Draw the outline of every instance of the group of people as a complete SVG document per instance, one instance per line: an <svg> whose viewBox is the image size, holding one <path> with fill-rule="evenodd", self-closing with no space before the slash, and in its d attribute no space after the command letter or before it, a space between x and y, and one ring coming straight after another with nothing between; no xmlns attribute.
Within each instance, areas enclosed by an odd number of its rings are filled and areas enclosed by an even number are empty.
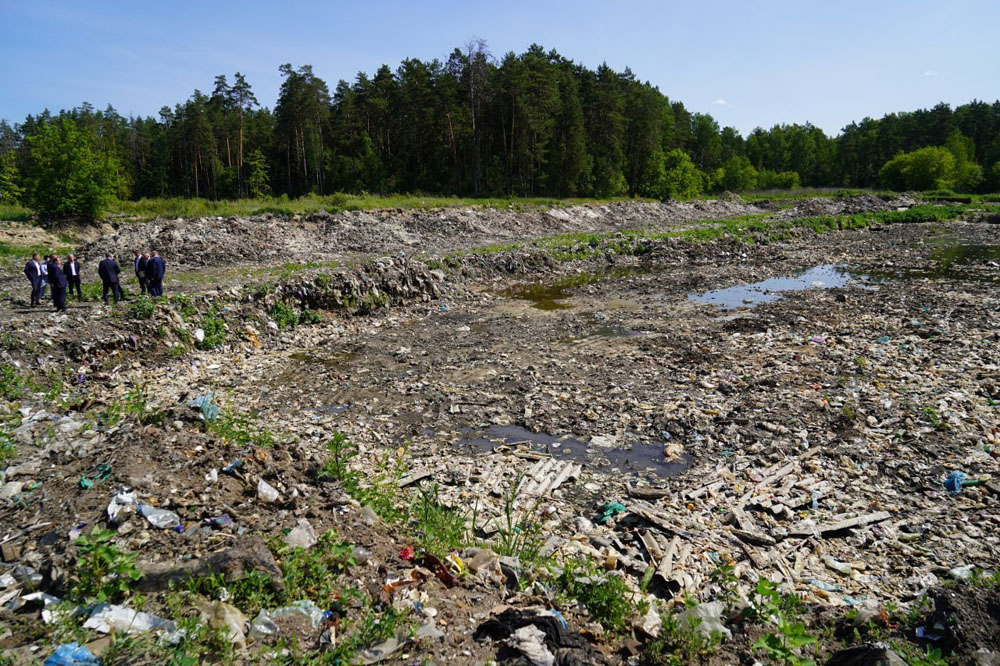
<svg viewBox="0 0 1000 666"><path fill-rule="evenodd" d="M41 306L47 288L51 286L51 296L57 312L65 312L67 293L72 294L75 289L78 300L83 300L80 264L72 254L66 256L65 263L55 254L42 257L37 253L25 264L24 273L31 284L30 307ZM163 296L162 283L166 268L165 262L156 251L144 253L134 251L134 271L142 294L147 294L151 297ZM121 268L112 254L108 253L98 265L98 274L102 282L104 305L108 304L110 295L116 305L123 298L120 287Z"/></svg>
<svg viewBox="0 0 1000 666"><path fill-rule="evenodd" d="M147 293L152 297L162 296L163 292L162 281L164 277L166 268L165 262L156 251L143 253L134 250L134 269L142 295Z"/></svg>
<svg viewBox="0 0 1000 666"><path fill-rule="evenodd" d="M56 310L62 312L66 311L66 302L67 290L71 292L75 289L79 299L82 299L80 268L79 263L72 254L68 255L64 265L58 255L46 255L43 261L39 253L35 253L32 258L25 264L24 272L31 284L30 306L40 306L47 287L51 287L52 297Z"/></svg>

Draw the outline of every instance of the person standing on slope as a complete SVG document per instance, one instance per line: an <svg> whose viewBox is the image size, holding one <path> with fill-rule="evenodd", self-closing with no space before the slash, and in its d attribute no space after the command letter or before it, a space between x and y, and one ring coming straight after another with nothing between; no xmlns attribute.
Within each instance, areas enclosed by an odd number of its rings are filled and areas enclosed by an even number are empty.
<svg viewBox="0 0 1000 666"><path fill-rule="evenodd" d="M146 265L146 269L148 281L148 290L151 297L158 297L163 295L162 281L165 275L165 261L159 255L157 251L153 251L151 256Z"/></svg>
<svg viewBox="0 0 1000 666"><path fill-rule="evenodd" d="M48 265L48 277L52 290L52 297L56 312L66 312L66 297L68 282L60 264L60 258L56 255L52 255Z"/></svg>
<svg viewBox="0 0 1000 666"><path fill-rule="evenodd" d="M70 296L75 289L79 301L83 301L81 286L81 281L80 266L74 255L68 254L66 262L62 269L68 283L68 292Z"/></svg>
<svg viewBox="0 0 1000 666"><path fill-rule="evenodd" d="M31 284L30 306L33 307L39 305L41 300L41 274L40 255L36 252L29 261L25 263L24 273Z"/></svg>
<svg viewBox="0 0 1000 666"><path fill-rule="evenodd" d="M147 288L146 286L147 282L146 276L147 264L147 258L136 249L134 252L134 270L140 290L140 294L142 295L146 294Z"/></svg>
<svg viewBox="0 0 1000 666"><path fill-rule="evenodd" d="M108 253L103 261L99 262L98 273L102 281L104 305L108 305L108 300L109 292L113 294L114 304L117 304L121 298L119 282L120 267L114 259L112 254Z"/></svg>

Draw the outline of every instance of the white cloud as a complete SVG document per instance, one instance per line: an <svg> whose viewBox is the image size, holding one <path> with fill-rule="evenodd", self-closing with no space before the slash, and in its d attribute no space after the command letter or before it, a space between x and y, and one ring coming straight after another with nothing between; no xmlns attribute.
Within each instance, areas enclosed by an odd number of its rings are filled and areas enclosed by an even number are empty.
<svg viewBox="0 0 1000 666"><path fill-rule="evenodd" d="M718 98L711 103L712 105L725 106L731 106L731 105L727 100L720 98Z"/></svg>
<svg viewBox="0 0 1000 666"><path fill-rule="evenodd" d="M935 77L939 76L939 72L933 69L929 69L924 72L924 76L927 77Z"/></svg>

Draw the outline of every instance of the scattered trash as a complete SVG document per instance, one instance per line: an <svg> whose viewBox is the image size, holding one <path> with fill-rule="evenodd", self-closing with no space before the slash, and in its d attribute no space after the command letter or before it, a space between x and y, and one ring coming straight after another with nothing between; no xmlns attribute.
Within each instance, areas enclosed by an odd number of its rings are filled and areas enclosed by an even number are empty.
<svg viewBox="0 0 1000 666"><path fill-rule="evenodd" d="M545 632L531 624L516 629L508 640L511 646L520 652L534 666L555 666L555 657L544 644Z"/></svg>
<svg viewBox="0 0 1000 666"><path fill-rule="evenodd" d="M172 621L157 617L150 614L125 607L106 603L100 603L95 606L83 626L101 633L109 633L113 631L128 633L141 633L161 630L168 633L176 631L176 624Z"/></svg>
<svg viewBox="0 0 1000 666"><path fill-rule="evenodd" d="M101 662L87 647L74 643L60 645L43 663L44 666L99 666Z"/></svg>
<svg viewBox="0 0 1000 666"><path fill-rule="evenodd" d="M275 503L280 499L280 495L278 491L264 480L260 479L257 485L257 494L260 499L266 503Z"/></svg>
<svg viewBox="0 0 1000 666"><path fill-rule="evenodd" d="M199 410L199 416L202 420L211 422L215 420L222 409L213 403L214 393L209 393L195 398L189 402L189 407Z"/></svg>
<svg viewBox="0 0 1000 666"><path fill-rule="evenodd" d="M162 529L169 529L182 532L183 528L179 515L174 512L150 506L151 505L139 504L139 511L149 522L152 526Z"/></svg>
<svg viewBox="0 0 1000 666"><path fill-rule="evenodd" d="M81 488L88 489L100 484L107 480L112 474L112 467L110 464L103 463L93 466L93 467L81 476L80 481Z"/></svg>
<svg viewBox="0 0 1000 666"><path fill-rule="evenodd" d="M732 633L722 622L722 618L725 608L723 602L716 602L701 603L686 609L677 615L677 619L681 626L692 626L705 637L709 638L716 632L727 639L732 637Z"/></svg>
<svg viewBox="0 0 1000 666"><path fill-rule="evenodd" d="M107 508L107 512L109 523L115 525L121 522L120 518L125 517L134 511L138 505L138 501L137 494L130 487L124 487L114 495Z"/></svg>
<svg viewBox="0 0 1000 666"><path fill-rule="evenodd" d="M596 524L606 524L610 519L619 514L628 511L624 504L614 501L610 501L600 506L598 516L594 521Z"/></svg>
<svg viewBox="0 0 1000 666"><path fill-rule="evenodd" d="M292 528L285 537L285 542L290 546L308 549L317 543L318 540L314 530L308 520L304 518L300 518L297 523L296 527Z"/></svg>
<svg viewBox="0 0 1000 666"><path fill-rule="evenodd" d="M388 639L379 644L361 651L359 655L362 664L368 665L378 663L384 660L390 656L406 643L406 633L401 633L396 636Z"/></svg>

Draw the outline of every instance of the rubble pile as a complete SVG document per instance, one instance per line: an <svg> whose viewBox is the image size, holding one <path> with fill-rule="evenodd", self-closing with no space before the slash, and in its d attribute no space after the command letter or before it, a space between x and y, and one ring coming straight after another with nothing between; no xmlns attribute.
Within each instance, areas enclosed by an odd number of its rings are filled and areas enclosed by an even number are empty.
<svg viewBox="0 0 1000 666"><path fill-rule="evenodd" d="M656 227L667 223L731 217L762 212L751 204L727 201L694 201L661 203L623 202L521 211L486 208L404 209L311 214L291 217L269 214L245 218L234 217L164 220L120 225L116 231L99 237L78 251L81 257L98 257L111 250L119 257L131 257L133 249L148 249L168 253L175 266L213 266L239 263L328 261L331 257L418 251L431 247L447 246L451 251L496 243L518 242L533 236L552 235L581 231L606 231L615 229Z"/></svg>

